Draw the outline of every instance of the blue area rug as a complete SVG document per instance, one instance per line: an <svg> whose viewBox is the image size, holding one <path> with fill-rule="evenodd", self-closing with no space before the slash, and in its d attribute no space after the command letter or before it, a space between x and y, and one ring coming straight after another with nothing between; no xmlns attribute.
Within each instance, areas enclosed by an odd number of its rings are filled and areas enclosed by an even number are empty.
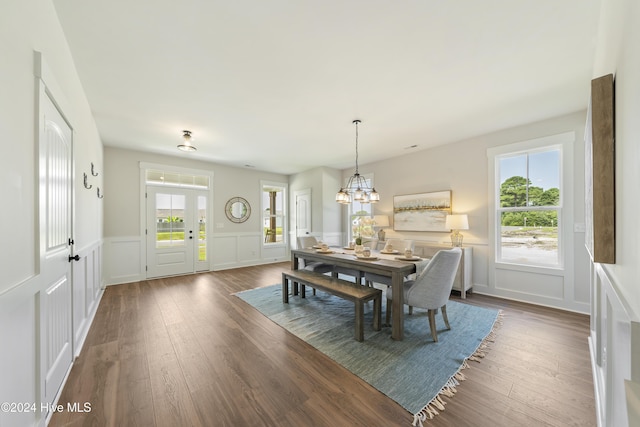
<svg viewBox="0 0 640 427"><path fill-rule="evenodd" d="M352 303L319 291L314 297L308 289L306 299L290 296L288 304L283 304L280 284L241 292L236 295L257 309L270 319L298 337L307 342L392 399L414 415L414 425L431 418L444 408L443 396L453 397L459 380L465 379L461 369L467 368L467 360L476 360L484 355L487 342L492 340L494 326L499 316L498 311L450 301L446 306L451 330L446 330L440 312L436 317L437 321L438 343L432 341L426 310L414 308L413 314L409 315L405 306L404 341L392 341L390 327L384 327L378 333L372 329L373 303L365 304L365 342L359 342L354 339L354 307ZM383 297L383 322L386 301Z"/></svg>

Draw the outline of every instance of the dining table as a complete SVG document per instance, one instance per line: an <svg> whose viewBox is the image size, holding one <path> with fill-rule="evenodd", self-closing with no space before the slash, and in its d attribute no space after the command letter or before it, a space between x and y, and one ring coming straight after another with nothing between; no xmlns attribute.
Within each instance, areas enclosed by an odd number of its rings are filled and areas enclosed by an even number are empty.
<svg viewBox="0 0 640 427"><path fill-rule="evenodd" d="M385 254L373 250L369 259L364 259L355 255L354 250L346 248L329 248L329 250L323 250L312 248L304 248L291 250L291 269L298 269L300 264L298 260L302 259L313 262L315 261L364 272L373 273L391 278L392 298L392 306L391 339L402 341L404 337L404 316L395 314L404 312L404 304L403 285L404 277L420 271L429 261L418 257L414 260L402 260L403 256L399 254Z"/></svg>

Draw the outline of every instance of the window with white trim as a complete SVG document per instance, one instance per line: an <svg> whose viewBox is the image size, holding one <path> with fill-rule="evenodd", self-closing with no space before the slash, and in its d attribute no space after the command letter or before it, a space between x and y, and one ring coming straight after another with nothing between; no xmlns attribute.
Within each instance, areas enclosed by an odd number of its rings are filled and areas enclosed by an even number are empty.
<svg viewBox="0 0 640 427"><path fill-rule="evenodd" d="M264 245L280 245L286 243L286 231L287 211L286 198L287 184L270 183L262 182L262 194L261 198L262 204L262 211L263 233Z"/></svg>
<svg viewBox="0 0 640 427"><path fill-rule="evenodd" d="M353 241L360 237L363 244L369 243L374 236L373 213L372 203L364 203L352 200L349 205L349 237L350 241ZM371 188L373 188L373 181L371 177L366 177L366 184Z"/></svg>
<svg viewBox="0 0 640 427"><path fill-rule="evenodd" d="M496 262L552 267L561 267L560 248L562 243L559 232L562 215L561 167L562 163L562 152L560 146L549 146L543 148L500 155L496 157L496 198L495 202L496 212Z"/></svg>
<svg viewBox="0 0 640 427"><path fill-rule="evenodd" d="M496 178L495 205L496 236L497 240L496 251L496 262L549 267L561 267L562 225L562 146L554 145L530 150L498 155L495 159Z"/></svg>

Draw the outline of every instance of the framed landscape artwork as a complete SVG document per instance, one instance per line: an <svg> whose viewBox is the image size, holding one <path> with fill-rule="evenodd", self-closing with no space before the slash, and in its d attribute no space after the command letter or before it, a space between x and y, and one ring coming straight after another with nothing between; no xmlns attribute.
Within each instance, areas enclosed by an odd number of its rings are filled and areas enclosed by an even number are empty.
<svg viewBox="0 0 640 427"><path fill-rule="evenodd" d="M451 213L451 190L435 192L406 195L394 196L394 210L393 215L394 219L393 223L395 231L422 231L449 232L450 230L445 227L446 216Z"/></svg>

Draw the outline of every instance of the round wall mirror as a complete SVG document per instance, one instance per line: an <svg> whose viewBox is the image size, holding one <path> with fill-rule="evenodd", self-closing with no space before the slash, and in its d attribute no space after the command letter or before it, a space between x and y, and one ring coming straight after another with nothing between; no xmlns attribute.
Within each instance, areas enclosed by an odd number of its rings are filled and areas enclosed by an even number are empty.
<svg viewBox="0 0 640 427"><path fill-rule="evenodd" d="M249 217L251 212L251 207L247 200L241 197L233 197L226 202L225 209L225 213L228 219L233 222L237 223L241 223L246 221Z"/></svg>

